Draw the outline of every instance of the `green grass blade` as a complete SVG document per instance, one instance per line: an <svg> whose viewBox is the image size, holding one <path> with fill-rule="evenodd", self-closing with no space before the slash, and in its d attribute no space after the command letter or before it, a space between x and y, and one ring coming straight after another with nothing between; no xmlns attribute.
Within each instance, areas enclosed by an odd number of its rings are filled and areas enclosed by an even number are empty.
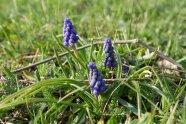
<svg viewBox="0 0 186 124"><path fill-rule="evenodd" d="M136 115L138 115L138 111L135 106L134 106L126 101L120 98L118 98L119 103L120 103L133 113Z"/></svg>
<svg viewBox="0 0 186 124"><path fill-rule="evenodd" d="M64 67L63 67L61 59L60 60L59 55L57 51L56 50L55 48L54 50L57 61L60 66L62 71L66 78L68 78L68 76L65 70L64 71Z"/></svg>
<svg viewBox="0 0 186 124"><path fill-rule="evenodd" d="M40 102L57 102L57 101L53 99L39 98L29 98L27 99L20 100L10 103L4 104L0 104L0 110L6 110L17 106L23 104L28 104Z"/></svg>

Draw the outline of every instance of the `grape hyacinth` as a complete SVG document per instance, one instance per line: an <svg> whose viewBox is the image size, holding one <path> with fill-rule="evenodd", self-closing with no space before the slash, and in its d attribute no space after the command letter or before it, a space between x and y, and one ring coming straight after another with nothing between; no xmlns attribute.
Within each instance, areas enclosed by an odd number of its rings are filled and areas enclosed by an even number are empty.
<svg viewBox="0 0 186 124"><path fill-rule="evenodd" d="M126 62L124 64L123 62L122 69L122 73L124 74L128 74L129 72L129 64L130 63Z"/></svg>
<svg viewBox="0 0 186 124"><path fill-rule="evenodd" d="M75 28L74 30L74 27L69 18L66 18L64 21L63 33L64 39L64 46L68 46L66 47L71 46L72 46L79 40L79 36L78 38Z"/></svg>
<svg viewBox="0 0 186 124"><path fill-rule="evenodd" d="M106 38L104 42L103 51L106 55L106 58L103 64L104 67L108 66L109 67L116 67L117 65L114 55L113 47L111 41L111 39L110 38Z"/></svg>
<svg viewBox="0 0 186 124"><path fill-rule="evenodd" d="M100 93L101 92L105 91L107 88L107 86L105 84L105 79L104 81L103 77L97 68L95 63L94 62L90 62L88 65L88 67L90 71L90 86L91 90L94 95L98 96Z"/></svg>

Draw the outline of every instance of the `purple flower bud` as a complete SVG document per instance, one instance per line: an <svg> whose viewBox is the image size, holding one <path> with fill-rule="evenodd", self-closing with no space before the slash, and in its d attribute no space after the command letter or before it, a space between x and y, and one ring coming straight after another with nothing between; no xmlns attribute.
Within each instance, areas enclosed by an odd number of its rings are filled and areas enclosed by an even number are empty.
<svg viewBox="0 0 186 124"><path fill-rule="evenodd" d="M71 29L71 33L76 34L76 30L75 29Z"/></svg>
<svg viewBox="0 0 186 124"><path fill-rule="evenodd" d="M99 81L103 79L103 77L104 76L100 75L97 77L97 81L98 79Z"/></svg>
<svg viewBox="0 0 186 124"><path fill-rule="evenodd" d="M98 96L99 95L99 91L95 90L93 90L92 93L96 96Z"/></svg>
<svg viewBox="0 0 186 124"><path fill-rule="evenodd" d="M96 83L93 88L95 88L93 89L99 91L99 85L97 83L96 81Z"/></svg>
<svg viewBox="0 0 186 124"><path fill-rule="evenodd" d="M70 37L65 36L64 38L65 42L70 39L68 38Z"/></svg>
<svg viewBox="0 0 186 124"><path fill-rule="evenodd" d="M71 46L75 43L73 39L69 39L69 43Z"/></svg>
<svg viewBox="0 0 186 124"><path fill-rule="evenodd" d="M100 86L102 82L101 81L97 81L96 83L99 87Z"/></svg>
<svg viewBox="0 0 186 124"><path fill-rule="evenodd" d="M122 65L122 73L124 74L128 74L129 72L129 64L130 63L126 62Z"/></svg>
<svg viewBox="0 0 186 124"><path fill-rule="evenodd" d="M103 49L105 53L108 53L110 48L111 45L112 47L111 40L110 38L106 38L104 42L104 44Z"/></svg>
<svg viewBox="0 0 186 124"><path fill-rule="evenodd" d="M93 62L89 62L88 67L90 69L95 69L96 67L95 63Z"/></svg>
<svg viewBox="0 0 186 124"><path fill-rule="evenodd" d="M64 35L64 37L66 37L70 38L70 33L66 31Z"/></svg>
<svg viewBox="0 0 186 124"><path fill-rule="evenodd" d="M105 84L106 81L105 80L101 80L101 84Z"/></svg>
<svg viewBox="0 0 186 124"><path fill-rule="evenodd" d="M88 67L90 71L90 85L92 93L97 96L98 94L99 96L99 93L104 91L108 88L107 87L105 84L105 80L104 80L102 75L101 74L98 70L94 62L90 62L88 65ZM101 89L103 90L100 90Z"/></svg>
<svg viewBox="0 0 186 124"><path fill-rule="evenodd" d="M64 42L64 46L67 46L68 48L69 44L68 42Z"/></svg>
<svg viewBox="0 0 186 124"><path fill-rule="evenodd" d="M106 58L104 62L103 61L103 66L106 67L106 66L111 67L116 67L117 65L116 61L114 57L114 53L113 48L111 41L111 39L110 38L106 38L104 42L103 51L106 55Z"/></svg>
<svg viewBox="0 0 186 124"><path fill-rule="evenodd" d="M95 86L96 80L94 79L93 78L90 82L90 86L93 87Z"/></svg>
<svg viewBox="0 0 186 124"><path fill-rule="evenodd" d="M98 75L92 75L92 79L96 79L97 80Z"/></svg>
<svg viewBox="0 0 186 124"><path fill-rule="evenodd" d="M100 87L100 92L105 91L107 88L107 86L103 85Z"/></svg>
<svg viewBox="0 0 186 124"><path fill-rule="evenodd" d="M64 30L64 32L70 33L70 29L71 31L70 27L67 26Z"/></svg>
<svg viewBox="0 0 186 124"><path fill-rule="evenodd" d="M72 24L69 18L67 18L64 20L63 33L64 39L63 37L64 41L64 45L67 46L71 46L75 44L79 39L79 37L78 37L73 25Z"/></svg>

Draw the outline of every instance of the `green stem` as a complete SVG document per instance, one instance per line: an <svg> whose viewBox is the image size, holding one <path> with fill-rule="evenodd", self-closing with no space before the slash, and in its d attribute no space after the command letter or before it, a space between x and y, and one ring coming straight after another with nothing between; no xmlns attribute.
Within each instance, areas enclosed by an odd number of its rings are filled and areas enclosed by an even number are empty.
<svg viewBox="0 0 186 124"><path fill-rule="evenodd" d="M72 49L76 57L80 62L81 60L81 59L75 47L76 46L72 46Z"/></svg>

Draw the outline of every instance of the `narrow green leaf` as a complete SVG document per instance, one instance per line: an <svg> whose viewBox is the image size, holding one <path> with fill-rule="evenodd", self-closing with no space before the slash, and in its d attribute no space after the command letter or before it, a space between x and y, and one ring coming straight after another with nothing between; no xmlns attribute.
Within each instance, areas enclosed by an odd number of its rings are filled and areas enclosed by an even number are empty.
<svg viewBox="0 0 186 124"><path fill-rule="evenodd" d="M121 78L122 74L122 63L119 53L119 52L114 46L114 51L115 51L118 65L117 70L117 78Z"/></svg>
<svg viewBox="0 0 186 124"><path fill-rule="evenodd" d="M174 115L179 102L179 99L175 104L172 112L171 112L169 117L166 123L167 124L174 124Z"/></svg>
<svg viewBox="0 0 186 124"><path fill-rule="evenodd" d="M40 74L38 70L38 68L35 72L36 77L38 81L41 81Z"/></svg>
<svg viewBox="0 0 186 124"><path fill-rule="evenodd" d="M80 63L81 66L85 69L87 69L85 65L82 61L78 60L77 58L69 49L62 45L63 48L68 51L70 55L72 55L73 58L79 63Z"/></svg>
<svg viewBox="0 0 186 124"><path fill-rule="evenodd" d="M151 113L145 113L144 115L143 113L139 120L137 124L153 124L153 119Z"/></svg>
<svg viewBox="0 0 186 124"><path fill-rule="evenodd" d="M11 102L6 104L0 104L0 110L5 110L6 108L6 110L17 106L23 104L28 104L40 102L57 102L57 101L53 99L39 98L28 98L30 99L25 99Z"/></svg>
<svg viewBox="0 0 186 124"><path fill-rule="evenodd" d="M7 77L8 78L14 80L12 81L16 81L16 78L7 67L3 67L3 71Z"/></svg>
<svg viewBox="0 0 186 124"><path fill-rule="evenodd" d="M57 51L56 50L55 48L54 50L57 61L60 66L62 71L66 78L68 77L66 71L65 71L63 66L62 63L61 59L60 59Z"/></svg>
<svg viewBox="0 0 186 124"><path fill-rule="evenodd" d="M93 45L93 39L91 42L91 46L89 56L89 62L92 62L93 60L93 54L92 56L94 46Z"/></svg>
<svg viewBox="0 0 186 124"><path fill-rule="evenodd" d="M75 117L77 118L75 123L78 124L83 124L85 122L86 116L86 112L84 108L83 111L82 109L79 113L78 111L78 115Z"/></svg>
<svg viewBox="0 0 186 124"><path fill-rule="evenodd" d="M14 60L16 60L15 57L16 56L12 53L15 53L6 48L4 48L5 52Z"/></svg>
<svg viewBox="0 0 186 124"><path fill-rule="evenodd" d="M65 79L59 78L57 79L52 79L44 81L39 82L41 83L36 83L22 89L8 96L4 99L1 102L0 100L0 104L5 104L11 101L16 99L17 98L25 97L31 93L37 90L38 88L51 86L56 85L63 85L72 84L76 84L80 86L82 86L87 85L79 82L80 81L78 81L70 79Z"/></svg>
<svg viewBox="0 0 186 124"><path fill-rule="evenodd" d="M186 97L185 95L183 106L183 112L182 121L183 123L186 122Z"/></svg>
<svg viewBox="0 0 186 124"><path fill-rule="evenodd" d="M75 71L73 67L73 64L67 55L66 58L67 62L68 61L72 75L72 78L75 78Z"/></svg>
<svg viewBox="0 0 186 124"><path fill-rule="evenodd" d="M124 106L130 111L136 115L138 115L138 111L135 106L134 106L126 101L120 98L118 98L119 103L120 103Z"/></svg>
<svg viewBox="0 0 186 124"><path fill-rule="evenodd" d="M89 121L90 119L91 124L95 124L93 122L93 120L90 113L88 106L86 109L88 115Z"/></svg>

